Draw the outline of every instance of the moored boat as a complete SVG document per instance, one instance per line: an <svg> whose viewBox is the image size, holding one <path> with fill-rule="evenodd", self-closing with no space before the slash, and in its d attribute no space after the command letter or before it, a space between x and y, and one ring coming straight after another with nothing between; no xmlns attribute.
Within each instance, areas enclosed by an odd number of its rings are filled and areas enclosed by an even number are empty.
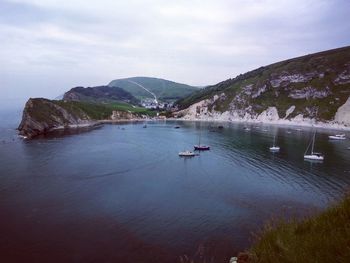
<svg viewBox="0 0 350 263"><path fill-rule="evenodd" d="M312 143L311 153L309 154L307 154L308 150L310 146L310 143L308 146L304 154L304 160L321 161L325 160L324 159L324 157L322 153L314 152L314 148L316 133L316 131L315 131L313 136Z"/></svg>
<svg viewBox="0 0 350 263"><path fill-rule="evenodd" d="M199 140L198 145L194 145L194 150L201 151L205 151L210 150L210 146L205 145L201 145L201 131L200 129L199 136Z"/></svg>
<svg viewBox="0 0 350 263"><path fill-rule="evenodd" d="M268 148L270 149L269 150L272 152L278 152L280 149L280 147L275 145L275 140L276 136L274 134L273 146Z"/></svg>
<svg viewBox="0 0 350 263"><path fill-rule="evenodd" d="M308 155L304 155L304 159L311 160L319 161L323 161L324 160L324 156L320 153L317 153L313 152L312 154Z"/></svg>
<svg viewBox="0 0 350 263"><path fill-rule="evenodd" d="M210 150L210 146L202 145L194 145L194 150L202 151L209 150Z"/></svg>
<svg viewBox="0 0 350 263"><path fill-rule="evenodd" d="M335 140L345 140L346 139L345 134L338 134L336 135L332 135L328 136L330 138L328 139Z"/></svg>
<svg viewBox="0 0 350 263"><path fill-rule="evenodd" d="M184 152L179 152L179 156L182 157L191 157L195 156L195 153L191 151L182 151Z"/></svg>
<svg viewBox="0 0 350 263"><path fill-rule="evenodd" d="M276 152L280 150L280 147L278 146L273 146L269 148L271 150L269 151Z"/></svg>

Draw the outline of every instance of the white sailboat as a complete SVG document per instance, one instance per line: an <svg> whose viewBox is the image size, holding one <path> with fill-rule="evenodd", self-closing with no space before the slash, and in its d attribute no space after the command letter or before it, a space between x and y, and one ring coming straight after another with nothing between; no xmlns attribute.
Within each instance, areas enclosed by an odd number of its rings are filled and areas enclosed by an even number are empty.
<svg viewBox="0 0 350 263"><path fill-rule="evenodd" d="M195 153L191 151L186 150L188 151L179 152L179 156L182 157L191 157L195 156Z"/></svg>
<svg viewBox="0 0 350 263"><path fill-rule="evenodd" d="M324 160L324 156L320 153L314 152L314 147L315 141L316 131L315 131L313 136L312 143L311 153L309 154L307 154L308 150L310 146L310 143L308 146L304 154L304 159L307 160L322 161Z"/></svg>
<svg viewBox="0 0 350 263"><path fill-rule="evenodd" d="M275 141L275 137L276 137L274 134L273 146L268 149L271 149L269 150L273 152L277 152L281 149L280 148L279 146L276 146Z"/></svg>

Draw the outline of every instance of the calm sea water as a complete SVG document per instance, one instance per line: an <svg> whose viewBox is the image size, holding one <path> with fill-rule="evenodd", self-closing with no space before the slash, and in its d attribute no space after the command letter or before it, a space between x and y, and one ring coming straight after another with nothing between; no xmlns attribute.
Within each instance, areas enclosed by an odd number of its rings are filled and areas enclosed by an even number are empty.
<svg viewBox="0 0 350 263"><path fill-rule="evenodd" d="M289 127L251 125L251 132L243 131L244 124L223 124L225 129L219 130L214 128L219 123L181 122L149 122L144 129L142 123L111 125L106 125L91 131L76 134L58 135L26 141L17 138L15 129L20 119L20 111L1 112L0 136L0 262L9 262L180 262L190 258L199 261L228 262L229 258L248 247L253 242L252 233L259 231L265 222L274 217L302 216L324 208L343 194L350 186L350 173L349 140L341 142L330 142L327 137L331 131L318 131L316 148L327 156L322 164L304 162L303 154L312 134L310 128L299 131ZM178 158L178 151L189 149L197 142L200 134L202 142L211 146L212 150L190 159ZM274 136L281 149L280 153L273 154L268 151ZM173 129L176 124L181 129Z"/></svg>

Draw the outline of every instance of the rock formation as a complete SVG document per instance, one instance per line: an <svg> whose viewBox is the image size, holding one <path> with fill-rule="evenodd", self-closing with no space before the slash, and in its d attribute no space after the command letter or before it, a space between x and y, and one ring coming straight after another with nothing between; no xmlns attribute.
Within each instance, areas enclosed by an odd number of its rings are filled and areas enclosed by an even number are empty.
<svg viewBox="0 0 350 263"><path fill-rule="evenodd" d="M350 95L345 104L344 104L340 107L338 109L335 116L335 121L341 124L348 126L350 126Z"/></svg>
<svg viewBox="0 0 350 263"><path fill-rule="evenodd" d="M37 98L33 99L31 97L27 102L23 111L22 120L18 128L20 135L32 138L38 135L47 133L55 129L67 127L75 125L77 126L82 125L92 125L93 123L91 119L87 114L82 111L76 112L77 113L67 111L66 109L60 106L52 101L45 99L41 98Z"/></svg>

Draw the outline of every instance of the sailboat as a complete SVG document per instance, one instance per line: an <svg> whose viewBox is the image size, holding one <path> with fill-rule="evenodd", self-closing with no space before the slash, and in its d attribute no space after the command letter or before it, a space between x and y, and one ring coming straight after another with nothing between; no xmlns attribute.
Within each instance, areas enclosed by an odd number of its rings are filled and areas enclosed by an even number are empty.
<svg viewBox="0 0 350 263"><path fill-rule="evenodd" d="M323 161L324 160L324 156L320 153L314 152L314 146L315 142L316 130L313 135L312 144L311 153L309 154L307 154L308 150L310 146L310 143L308 146L304 154L304 159L307 160Z"/></svg>
<svg viewBox="0 0 350 263"><path fill-rule="evenodd" d="M199 141L198 145L194 145L194 150L201 151L203 151L210 150L210 146L205 145L201 145L200 140L201 142L201 132L200 130L199 137Z"/></svg>
<svg viewBox="0 0 350 263"><path fill-rule="evenodd" d="M277 152L281 149L280 148L279 146L276 146L275 141L276 136L274 134L273 146L268 149L271 149L269 150L273 152Z"/></svg>

